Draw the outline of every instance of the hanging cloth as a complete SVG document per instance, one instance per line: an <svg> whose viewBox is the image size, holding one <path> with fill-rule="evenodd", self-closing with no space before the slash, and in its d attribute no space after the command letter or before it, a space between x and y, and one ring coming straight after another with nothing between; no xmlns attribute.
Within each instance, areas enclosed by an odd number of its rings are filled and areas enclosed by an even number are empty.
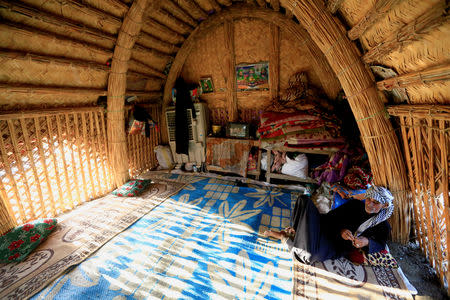
<svg viewBox="0 0 450 300"><path fill-rule="evenodd" d="M196 116L195 109L191 98L189 90L189 86L182 78L178 78L175 85L176 93L175 118L175 127L176 149L176 153L180 154L184 154L188 155L189 145L189 127L187 115L187 109L191 109L193 118L197 117Z"/></svg>

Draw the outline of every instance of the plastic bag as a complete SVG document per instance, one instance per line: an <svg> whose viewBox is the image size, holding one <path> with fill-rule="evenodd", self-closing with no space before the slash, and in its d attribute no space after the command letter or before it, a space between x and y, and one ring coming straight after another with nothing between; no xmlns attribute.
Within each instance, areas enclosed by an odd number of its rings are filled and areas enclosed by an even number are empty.
<svg viewBox="0 0 450 300"><path fill-rule="evenodd" d="M261 169L265 171L267 171L267 152L263 152L261 156ZM272 156L272 160L271 160L273 164L273 154Z"/></svg>
<svg viewBox="0 0 450 300"><path fill-rule="evenodd" d="M282 165L281 173L284 174L293 176L301 178L305 178L304 179L308 177L308 160L305 154L299 154L295 159L295 160L290 159L287 155L286 158L286 163Z"/></svg>
<svg viewBox="0 0 450 300"><path fill-rule="evenodd" d="M154 152L156 153L156 157L161 168L162 169L170 169L172 168L174 164L171 151L169 146L165 146L159 145L154 148Z"/></svg>

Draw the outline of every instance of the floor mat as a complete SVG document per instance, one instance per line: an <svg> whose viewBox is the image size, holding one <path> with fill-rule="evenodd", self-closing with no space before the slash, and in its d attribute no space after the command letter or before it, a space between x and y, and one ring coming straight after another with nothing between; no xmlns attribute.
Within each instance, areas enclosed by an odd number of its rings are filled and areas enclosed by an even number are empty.
<svg viewBox="0 0 450 300"><path fill-rule="evenodd" d="M24 299L34 294L70 267L80 263L112 238L135 222L144 215L159 205L170 196L176 193L184 187L185 183L171 182L156 179L150 186L148 190L138 197L120 197L109 195L84 204L71 212L58 219L58 227L38 248L33 251L25 261L17 263L0 264L0 299Z"/></svg>
<svg viewBox="0 0 450 300"><path fill-rule="evenodd" d="M294 287L293 289L294 299L413 299L411 294L402 279L397 269L372 266L366 266L356 265L352 263L345 258L330 260L320 263L315 263L313 266L305 265L294 259Z"/></svg>

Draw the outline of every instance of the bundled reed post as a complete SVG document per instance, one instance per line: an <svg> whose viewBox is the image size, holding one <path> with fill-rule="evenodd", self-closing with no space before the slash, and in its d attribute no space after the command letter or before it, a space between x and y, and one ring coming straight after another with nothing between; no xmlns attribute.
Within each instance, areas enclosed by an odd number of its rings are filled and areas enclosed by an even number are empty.
<svg viewBox="0 0 450 300"><path fill-rule="evenodd" d="M357 49L350 41L337 20L325 9L323 1L317 0L283 0L282 2L287 9L292 11L297 18L310 34L312 39L324 54L339 80L346 95L360 130L373 172L375 184L389 187L396 200L395 211L390 221L393 228L392 235L393 240L405 243L409 240L411 211L411 202L405 168L398 141L391 124L385 108L376 88L373 76L363 63Z"/></svg>
<svg viewBox="0 0 450 300"><path fill-rule="evenodd" d="M129 179L127 145L124 122L124 99L126 88L126 75L128 68L128 62L131 56L131 51L138 37L142 24L142 17L147 5L147 0L138 0L133 2L123 21L117 40L112 62L111 71L108 80L108 109L107 126L109 157L116 185L121 185Z"/></svg>
<svg viewBox="0 0 450 300"><path fill-rule="evenodd" d="M16 226L16 223L14 218L14 214L8 202L9 201L5 201L6 197L6 194L3 186L0 181L1 188L0 197L0 236Z"/></svg>

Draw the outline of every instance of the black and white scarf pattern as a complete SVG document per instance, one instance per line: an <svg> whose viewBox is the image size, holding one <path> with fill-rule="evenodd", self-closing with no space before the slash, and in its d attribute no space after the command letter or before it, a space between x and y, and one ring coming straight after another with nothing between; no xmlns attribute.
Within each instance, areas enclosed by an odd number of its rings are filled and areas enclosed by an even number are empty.
<svg viewBox="0 0 450 300"><path fill-rule="evenodd" d="M392 214L394 210L393 202L394 198L391 193L388 189L383 187L373 185L368 188L365 194L365 198L371 198L383 204L388 204L388 206L381 209L378 214L370 218L360 225L356 231L355 236L360 236L365 230L378 224L383 221L388 219Z"/></svg>

